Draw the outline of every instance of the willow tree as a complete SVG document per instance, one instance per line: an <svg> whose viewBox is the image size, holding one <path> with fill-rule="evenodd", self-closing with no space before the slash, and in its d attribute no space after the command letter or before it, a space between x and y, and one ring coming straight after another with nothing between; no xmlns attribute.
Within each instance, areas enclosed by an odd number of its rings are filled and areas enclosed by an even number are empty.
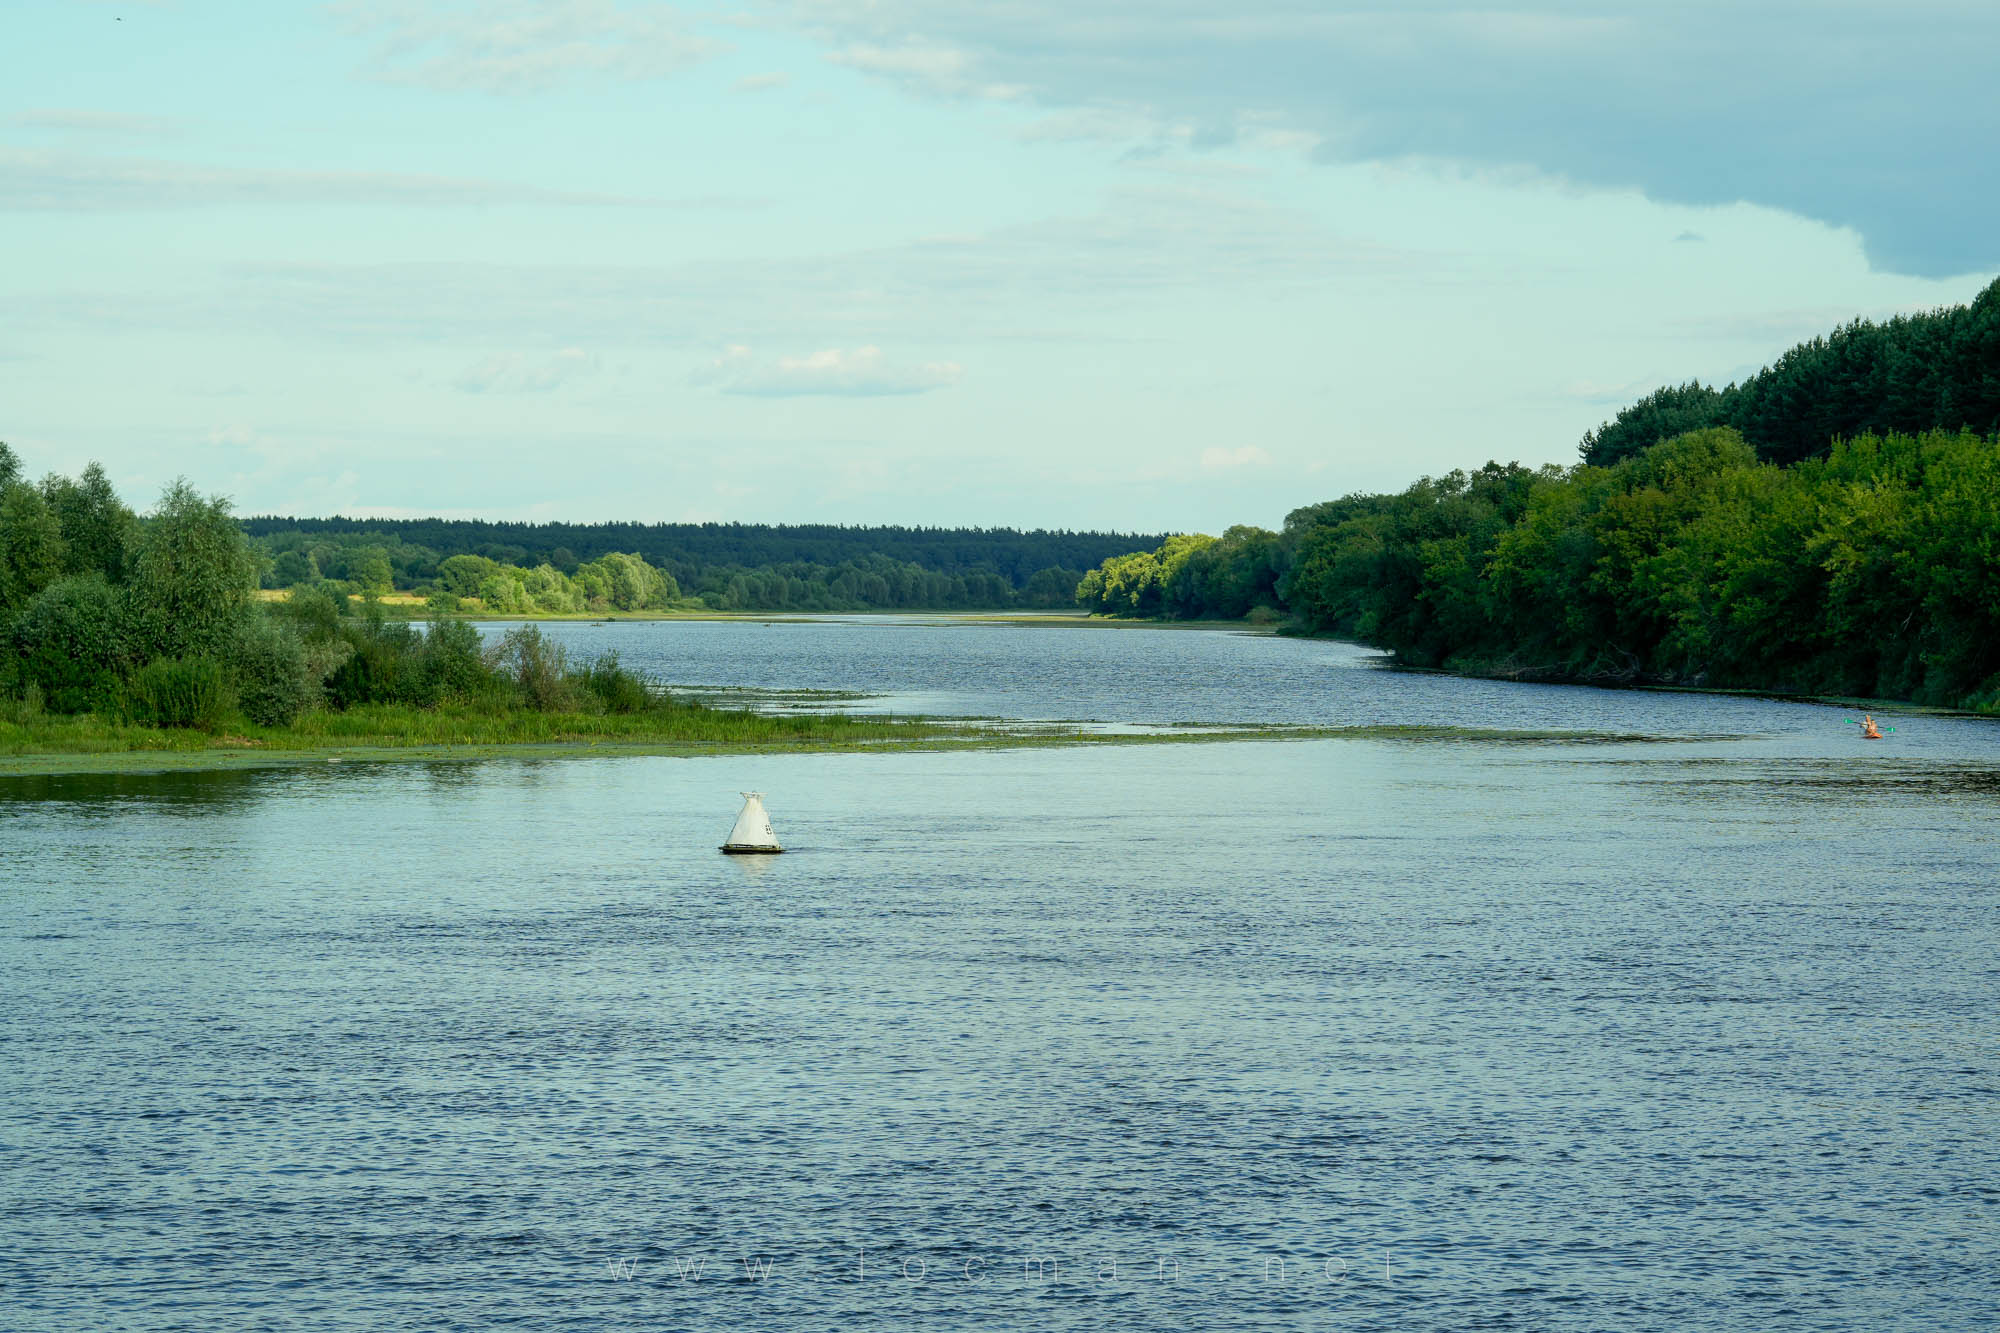
<svg viewBox="0 0 2000 1333"><path fill-rule="evenodd" d="M243 532L232 516L230 501L220 496L204 498L181 478L169 485L144 529L130 586L136 630L149 656L224 658L251 613L259 566Z"/></svg>

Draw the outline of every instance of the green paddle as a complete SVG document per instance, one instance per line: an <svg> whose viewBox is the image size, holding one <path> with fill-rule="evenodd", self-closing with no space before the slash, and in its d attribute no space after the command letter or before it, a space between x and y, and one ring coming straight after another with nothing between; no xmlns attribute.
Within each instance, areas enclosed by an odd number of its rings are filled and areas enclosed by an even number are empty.
<svg viewBox="0 0 2000 1333"><path fill-rule="evenodd" d="M1892 726L1884 725L1879 728L1885 732L1892 732L1896 729ZM1843 721L1853 725L1861 725L1859 720L1848 718Z"/></svg>

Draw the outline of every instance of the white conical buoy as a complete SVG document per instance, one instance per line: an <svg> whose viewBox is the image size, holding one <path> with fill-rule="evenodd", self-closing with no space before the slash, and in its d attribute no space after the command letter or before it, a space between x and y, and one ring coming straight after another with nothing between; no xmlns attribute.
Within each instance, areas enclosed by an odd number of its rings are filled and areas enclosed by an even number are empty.
<svg viewBox="0 0 2000 1333"><path fill-rule="evenodd" d="M722 852L735 854L752 853L780 853L785 849L777 842L768 814L762 805L762 792L744 792L745 802L725 843L721 848Z"/></svg>

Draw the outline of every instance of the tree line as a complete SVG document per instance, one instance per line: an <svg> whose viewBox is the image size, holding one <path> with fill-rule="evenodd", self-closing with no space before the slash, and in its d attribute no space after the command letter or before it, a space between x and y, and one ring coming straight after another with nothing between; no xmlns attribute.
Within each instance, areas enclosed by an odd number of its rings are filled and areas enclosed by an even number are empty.
<svg viewBox="0 0 2000 1333"><path fill-rule="evenodd" d="M1402 663L1516 678L1618 684L1661 683L1897 699L2000 711L2000 449L1974 432L1871 436L1836 442L1825 456L1786 467L1761 460L1736 430L1720 426L1675 436L1608 467L1498 465L1423 479L1396 495L1359 494L1293 511L1281 532L1235 528L1223 539L1176 537L1154 552L1110 560L1083 580L1078 599L1095 611L1176 618L1238 614L1246 599L1304 630L1345 635L1393 651Z"/></svg>
<svg viewBox="0 0 2000 1333"><path fill-rule="evenodd" d="M1535 469L1497 463L1422 479L1399 494L1356 494L1292 511L1280 532L1236 526L1219 539L1189 534L1105 560L1078 585L1078 603L1099 614L1180 618L1253 616L1383 646L1407 664L1527 679L1701 685L1911 700L2000 711L2000 283L1969 305L1877 325L1859 322L1795 348L1753 379L1719 392L1694 384L1657 391L1585 438L1581 463Z"/></svg>
<svg viewBox="0 0 2000 1333"><path fill-rule="evenodd" d="M1082 572L1109 556L1157 542L1160 536L1038 530L719 524L526 524L434 519L410 520L256 518L243 520L244 528L270 563L262 575L266 587L285 588L331 580L354 587L422 591L442 586L445 562L466 555L518 570L548 569L573 580L581 567L614 555L636 557L671 579L678 595L718 610L952 609L1068 606Z"/></svg>
<svg viewBox="0 0 2000 1333"><path fill-rule="evenodd" d="M1750 379L1718 389L1695 381L1654 391L1582 438L1582 460L1597 466L1613 465L1665 439L1701 429L1726 426L1736 430L1763 460L1785 464L1825 456L1835 440L1865 435L1915 434L1935 430L2000 434L2000 280L1965 305L1874 322L1858 319L1830 334L1797 345Z"/></svg>
<svg viewBox="0 0 2000 1333"><path fill-rule="evenodd" d="M475 602L482 611L501 614L546 614L673 609L812 612L1070 607L1082 570L1054 566L1036 572L1019 589L991 569L949 574L879 554L863 555L830 567L801 561L761 567L714 566L694 571L692 587L635 552L612 552L586 562L560 550L554 560L526 566L476 552L439 557L435 551L401 542L391 534L367 531L314 535L288 530L255 539L263 587L274 589L319 588L341 594L363 595L405 591L421 594L447 610Z"/></svg>

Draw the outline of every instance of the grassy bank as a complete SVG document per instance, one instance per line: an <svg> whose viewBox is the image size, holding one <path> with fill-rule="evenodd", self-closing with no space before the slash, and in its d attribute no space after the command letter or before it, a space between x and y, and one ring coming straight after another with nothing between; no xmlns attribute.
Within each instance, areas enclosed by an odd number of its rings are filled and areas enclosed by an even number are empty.
<svg viewBox="0 0 2000 1333"><path fill-rule="evenodd" d="M19 714L0 721L0 756L217 751L310 751L349 748L630 744L669 746L792 749L839 748L963 735L968 729L937 721L830 714L768 715L749 711L684 705L626 713L545 712L521 707L499 711L370 703L339 711L317 710L302 715L288 727L257 726L241 719L219 732L138 725L97 715Z"/></svg>
<svg viewBox="0 0 2000 1333"><path fill-rule="evenodd" d="M1513 731L1417 726L1179 728L1110 733L1069 726L1033 726L834 714L766 715L747 711L680 706L632 715L542 713L524 709L497 714L373 704L340 712L309 712L288 728L242 725L216 733L132 725L89 715L0 718L0 777L74 772L149 771L282 766L314 763L455 760L1010 748L1082 745L1145 745L1342 738L1371 740L1529 744L1594 744L1662 740L1651 736L1548 731Z"/></svg>

